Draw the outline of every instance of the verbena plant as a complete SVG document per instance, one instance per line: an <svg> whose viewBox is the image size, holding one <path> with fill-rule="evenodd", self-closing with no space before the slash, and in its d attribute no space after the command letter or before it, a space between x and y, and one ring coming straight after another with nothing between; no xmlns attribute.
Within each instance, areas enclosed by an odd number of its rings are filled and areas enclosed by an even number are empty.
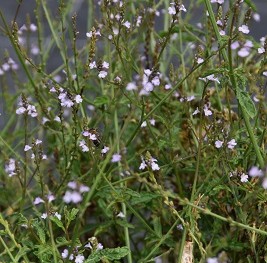
<svg viewBox="0 0 267 263"><path fill-rule="evenodd" d="M251 36L250 21L260 19L252 0L237 1L210 0L188 1L183 4L179 1L84 1L81 6L88 9L85 33L78 27L79 11L73 12L74 1L59 0L57 10L52 10L47 0L36 0L33 17L27 16L23 25L16 22L22 5L27 5L27 1L20 0L14 20L8 22L1 10L1 34L9 39L11 58L7 51L0 68L1 94L0 169L0 262L210 262L267 262L266 190L266 134L267 110L266 106L267 44L264 36L258 41ZM196 14L200 14L199 20L195 21Z"/></svg>

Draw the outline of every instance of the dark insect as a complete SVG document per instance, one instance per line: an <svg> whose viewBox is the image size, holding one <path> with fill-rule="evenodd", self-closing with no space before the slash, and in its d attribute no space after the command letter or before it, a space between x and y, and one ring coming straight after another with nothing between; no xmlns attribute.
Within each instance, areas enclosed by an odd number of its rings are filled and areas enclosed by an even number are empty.
<svg viewBox="0 0 267 263"><path fill-rule="evenodd" d="M92 140L92 141L96 147L99 147L101 143L101 136L97 129L93 128L90 128L89 131L90 133L95 135L96 136L96 140Z"/></svg>

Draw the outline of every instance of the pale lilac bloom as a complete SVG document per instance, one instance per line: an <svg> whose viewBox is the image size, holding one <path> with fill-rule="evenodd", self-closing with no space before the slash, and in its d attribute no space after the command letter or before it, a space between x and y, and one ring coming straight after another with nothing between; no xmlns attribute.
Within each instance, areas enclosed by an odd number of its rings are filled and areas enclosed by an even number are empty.
<svg viewBox="0 0 267 263"><path fill-rule="evenodd" d="M133 82L131 82L127 84L126 89L128 91L137 90L137 87L135 83Z"/></svg>
<svg viewBox="0 0 267 263"><path fill-rule="evenodd" d="M122 24L127 28L130 29L131 25L132 24L128 21L126 21Z"/></svg>
<svg viewBox="0 0 267 263"><path fill-rule="evenodd" d="M49 203L55 200L55 196L51 193L50 193L46 196Z"/></svg>
<svg viewBox="0 0 267 263"><path fill-rule="evenodd" d="M238 56L242 57L246 57L250 54L250 50L248 48L245 47L241 48L238 52Z"/></svg>
<svg viewBox="0 0 267 263"><path fill-rule="evenodd" d="M234 50L235 50L240 47L240 45L238 41L234 41L236 42L231 43L231 49Z"/></svg>
<svg viewBox="0 0 267 263"><path fill-rule="evenodd" d="M236 139L233 139L228 142L227 143L228 146L226 146L230 149L234 149L234 148L237 144L235 140Z"/></svg>
<svg viewBox="0 0 267 263"><path fill-rule="evenodd" d="M152 126L155 126L155 119L150 119L149 121Z"/></svg>
<svg viewBox="0 0 267 263"><path fill-rule="evenodd" d="M256 166L254 166L250 168L249 173L248 171L249 176L254 177L262 177L263 175L263 171Z"/></svg>
<svg viewBox="0 0 267 263"><path fill-rule="evenodd" d="M217 148L221 148L223 144L223 141L217 140L215 143L215 147Z"/></svg>
<svg viewBox="0 0 267 263"><path fill-rule="evenodd" d="M204 107L203 111L204 109L204 115L207 116L211 116L212 115L212 111L210 110L208 105L206 104L205 103Z"/></svg>
<svg viewBox="0 0 267 263"><path fill-rule="evenodd" d="M264 71L262 74L267 77L267 71Z"/></svg>
<svg viewBox="0 0 267 263"><path fill-rule="evenodd" d="M77 189L77 183L74 181L70 181L67 185L68 187L74 190Z"/></svg>
<svg viewBox="0 0 267 263"><path fill-rule="evenodd" d="M100 243L98 243L97 246L96 250L99 251L97 250L102 250L104 248L102 244Z"/></svg>
<svg viewBox="0 0 267 263"><path fill-rule="evenodd" d="M114 163L122 161L121 160L121 155L117 153L113 154L111 162Z"/></svg>
<svg viewBox="0 0 267 263"><path fill-rule="evenodd" d="M105 71L101 70L98 75L98 77L102 79L106 77L108 73Z"/></svg>
<svg viewBox="0 0 267 263"><path fill-rule="evenodd" d="M143 159L139 167L140 170L144 170L147 166L147 165Z"/></svg>
<svg viewBox="0 0 267 263"><path fill-rule="evenodd" d="M207 259L206 263L219 263L218 259L216 258L218 257L215 257L211 258L207 258Z"/></svg>
<svg viewBox="0 0 267 263"><path fill-rule="evenodd" d="M82 201L82 197L80 193L76 191L66 191L64 196L63 197L63 201L66 203L74 203L76 204Z"/></svg>
<svg viewBox="0 0 267 263"><path fill-rule="evenodd" d="M247 34L251 31L249 30L247 25L243 25L239 27L238 30L243 33L246 34Z"/></svg>
<svg viewBox="0 0 267 263"><path fill-rule="evenodd" d="M35 144L36 145L43 143L42 142L42 140L36 139Z"/></svg>
<svg viewBox="0 0 267 263"><path fill-rule="evenodd" d="M224 30L220 30L219 33L221 36L225 36L226 34Z"/></svg>
<svg viewBox="0 0 267 263"><path fill-rule="evenodd" d="M46 202L42 199L43 198L38 197L37 196L33 202L34 205L38 205L38 204Z"/></svg>
<svg viewBox="0 0 267 263"><path fill-rule="evenodd" d="M90 188L89 187L82 184L83 185L80 185L79 191L80 193L89 192L90 190Z"/></svg>

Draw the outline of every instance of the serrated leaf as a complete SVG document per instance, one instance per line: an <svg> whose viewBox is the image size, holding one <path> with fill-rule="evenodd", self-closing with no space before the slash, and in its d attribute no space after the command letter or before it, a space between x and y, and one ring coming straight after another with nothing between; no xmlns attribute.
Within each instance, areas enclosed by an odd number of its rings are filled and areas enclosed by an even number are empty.
<svg viewBox="0 0 267 263"><path fill-rule="evenodd" d="M84 262L85 263L93 263L98 262L103 258L110 260L118 260L126 256L129 252L129 251L128 247L120 247L116 248L112 248L114 249L106 248L108 249L99 250L91 254Z"/></svg>
<svg viewBox="0 0 267 263"><path fill-rule="evenodd" d="M97 107L104 105L104 104L108 104L109 102L109 98L106 96L98 96L100 97L96 97L96 99L94 101L95 106L99 106Z"/></svg>
<svg viewBox="0 0 267 263"><path fill-rule="evenodd" d="M124 227L130 228L134 228L134 225L133 225L129 223L125 220L121 220L120 219L116 220L116 223L121 226Z"/></svg>
<svg viewBox="0 0 267 263"><path fill-rule="evenodd" d="M134 205L141 203L147 203L151 201L151 200L159 197L160 195L155 193L147 192L141 192L140 195L140 197L133 197L131 200L131 204Z"/></svg>
<svg viewBox="0 0 267 263"><path fill-rule="evenodd" d="M237 99L240 105L244 111L248 114L250 118L254 118L256 115L256 108L249 94L245 91L241 90L238 88L236 92Z"/></svg>
<svg viewBox="0 0 267 263"><path fill-rule="evenodd" d="M78 214L79 210L76 208L72 208L72 210L70 211L68 211L66 205L64 208L64 212L65 218L67 222L66 223L66 227L68 228L72 220L73 221L75 219L77 214Z"/></svg>
<svg viewBox="0 0 267 263"><path fill-rule="evenodd" d="M36 230L37 234L40 239L42 244L45 244L46 242L46 236L45 231L42 226L40 222L37 220L33 220L31 223L31 224L34 228Z"/></svg>
<svg viewBox="0 0 267 263"><path fill-rule="evenodd" d="M25 255L27 254L27 253L30 249L29 248L24 246L25 247L21 247L18 252L16 252L15 262L19 262L19 259Z"/></svg>
<svg viewBox="0 0 267 263"><path fill-rule="evenodd" d="M53 222L65 232L65 227L64 227L62 222L55 216L50 216L50 220Z"/></svg>

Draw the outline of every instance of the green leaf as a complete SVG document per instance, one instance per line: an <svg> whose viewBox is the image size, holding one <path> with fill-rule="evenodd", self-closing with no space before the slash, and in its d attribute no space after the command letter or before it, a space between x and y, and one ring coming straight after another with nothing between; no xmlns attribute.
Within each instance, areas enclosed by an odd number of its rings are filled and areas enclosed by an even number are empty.
<svg viewBox="0 0 267 263"><path fill-rule="evenodd" d="M27 253L30 249L30 248L23 246L25 247L21 247L17 253L16 251L16 255L15 260L17 262L19 262L20 258L27 254Z"/></svg>
<svg viewBox="0 0 267 263"><path fill-rule="evenodd" d="M61 219L60 221L56 216L50 216L50 220L53 222L65 232L65 226L64 228L62 221L61 223Z"/></svg>
<svg viewBox="0 0 267 263"><path fill-rule="evenodd" d="M162 227L160 217L156 217L154 218L153 219L153 223L154 229L158 236L161 237L162 235Z"/></svg>
<svg viewBox="0 0 267 263"><path fill-rule="evenodd" d="M160 195L155 193L147 192L141 192L140 195L140 197L133 197L131 200L131 204L134 205L141 203L146 203L150 202L153 199L160 197Z"/></svg>
<svg viewBox="0 0 267 263"><path fill-rule="evenodd" d="M37 234L40 239L42 244L45 244L46 242L46 237L44 228L42 226L41 222L37 219L36 219L32 221L31 224L34 228L36 230Z"/></svg>
<svg viewBox="0 0 267 263"><path fill-rule="evenodd" d="M117 224L123 227L131 228L135 228L133 227L135 226L129 223L125 220L123 220L119 219L115 221Z"/></svg>
<svg viewBox="0 0 267 263"><path fill-rule="evenodd" d="M251 0L245 0L245 3L250 7L251 7L254 12L256 12L257 11L256 6Z"/></svg>
<svg viewBox="0 0 267 263"><path fill-rule="evenodd" d="M77 214L78 214L79 210L75 208L74 209L73 207L71 211L68 211L66 205L64 208L64 212L65 218L67 222L66 223L66 228L68 228L72 220L73 221L75 219Z"/></svg>
<svg viewBox="0 0 267 263"><path fill-rule="evenodd" d="M256 109L254 104L249 94L245 91L241 90L238 88L236 92L237 99L240 105L244 111L248 114L250 118L254 118L256 115Z"/></svg>
<svg viewBox="0 0 267 263"><path fill-rule="evenodd" d="M100 106L105 105L103 104L108 104L109 102L109 98L106 96L98 96L100 97L96 97L96 99L94 101L95 106L99 107Z"/></svg>
<svg viewBox="0 0 267 263"><path fill-rule="evenodd" d="M110 249L109 248L97 251L92 253L84 262L85 263L93 263L98 262L103 258L110 260L118 260L126 256L129 252L129 251L128 247L120 247L116 248Z"/></svg>

